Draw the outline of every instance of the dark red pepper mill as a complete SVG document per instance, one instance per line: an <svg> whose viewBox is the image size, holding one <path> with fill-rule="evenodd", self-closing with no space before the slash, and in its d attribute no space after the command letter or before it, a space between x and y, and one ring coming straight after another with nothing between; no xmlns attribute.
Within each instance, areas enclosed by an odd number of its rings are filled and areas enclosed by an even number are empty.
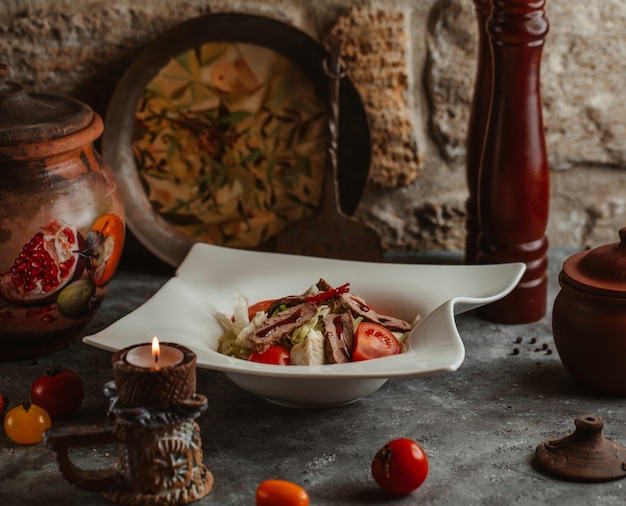
<svg viewBox="0 0 626 506"><path fill-rule="evenodd" d="M493 77L490 41L486 29L486 24L491 11L491 0L474 0L476 17L478 28L478 62L475 81L475 85L466 142L466 178L469 194L466 204L466 229L465 264L476 264L478 260L478 238L479 232L477 196L478 192L478 180L492 94L492 83Z"/></svg>
<svg viewBox="0 0 626 506"><path fill-rule="evenodd" d="M478 210L479 222L478 263L487 264L521 261L528 267L518 286L507 297L480 309L479 314L487 320L502 323L525 323L539 320L545 315L547 300L547 238L545 233L549 209L549 170L543 125L540 86L540 71L542 51L549 24L544 12L545 0L493 0L491 14L487 22L487 32L490 38L493 70L493 91L478 183Z"/></svg>

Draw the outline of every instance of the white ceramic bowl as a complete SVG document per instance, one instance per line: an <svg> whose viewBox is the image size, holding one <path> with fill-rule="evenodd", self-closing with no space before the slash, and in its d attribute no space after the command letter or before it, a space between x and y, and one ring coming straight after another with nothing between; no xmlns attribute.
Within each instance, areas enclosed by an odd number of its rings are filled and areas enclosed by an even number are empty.
<svg viewBox="0 0 626 506"><path fill-rule="evenodd" d="M250 251L199 243L194 245L172 279L142 306L98 333L84 338L84 342L113 352L137 343L149 342L155 334L163 342L178 342L196 352L198 367L222 371L238 386L280 404L305 407L325 407L345 404L376 391L390 378L422 376L456 370L464 360L465 350L455 324L456 315L504 297L517 285L525 269L524 263L473 266L455 265L426 265L358 262ZM412 321L418 314L423 318L411 333L408 350L400 355L367 361L319 366L277 366L250 362L217 353L218 340L223 331L215 316L217 311L231 315L236 291L246 295L251 302L301 293L321 278L336 286L349 282L351 292L362 296L379 312Z"/></svg>

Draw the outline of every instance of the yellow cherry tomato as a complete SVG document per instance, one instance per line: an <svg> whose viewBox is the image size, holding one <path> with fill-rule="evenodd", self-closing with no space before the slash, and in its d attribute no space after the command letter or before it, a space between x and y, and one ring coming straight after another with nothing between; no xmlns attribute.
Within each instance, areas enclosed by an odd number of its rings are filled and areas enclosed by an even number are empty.
<svg viewBox="0 0 626 506"><path fill-rule="evenodd" d="M257 489L256 494L256 506L309 506L309 495L302 487L290 481L274 479L270 479L262 482Z"/></svg>
<svg viewBox="0 0 626 506"><path fill-rule="evenodd" d="M49 414L42 408L25 400L22 404L15 407L7 412L4 422L4 428L7 435L10 439L16 443L25 445L41 442L43 438L43 432L50 428L52 424Z"/></svg>

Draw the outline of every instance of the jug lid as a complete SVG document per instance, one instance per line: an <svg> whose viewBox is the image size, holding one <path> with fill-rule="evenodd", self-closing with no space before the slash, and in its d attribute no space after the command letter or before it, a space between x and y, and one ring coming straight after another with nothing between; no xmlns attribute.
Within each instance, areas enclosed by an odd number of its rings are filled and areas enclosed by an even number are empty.
<svg viewBox="0 0 626 506"><path fill-rule="evenodd" d="M8 80L9 66L4 63L0 63L0 147L34 143L58 138L70 135L88 126L91 122L94 114L91 108L82 102L72 99L59 96L26 92L20 83Z"/></svg>
<svg viewBox="0 0 626 506"><path fill-rule="evenodd" d="M577 253L565 260L563 267L562 274L569 283L586 292L613 297L626 297L626 226L619 230L619 242L604 245L594 249Z"/></svg>

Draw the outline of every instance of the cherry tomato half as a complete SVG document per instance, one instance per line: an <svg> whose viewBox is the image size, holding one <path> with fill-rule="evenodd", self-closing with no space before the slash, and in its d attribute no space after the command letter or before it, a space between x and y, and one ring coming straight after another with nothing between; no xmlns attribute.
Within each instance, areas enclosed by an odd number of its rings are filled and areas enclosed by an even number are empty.
<svg viewBox="0 0 626 506"><path fill-rule="evenodd" d="M363 321L358 326L355 334L352 353L352 361L358 361L365 360L398 354L401 350L398 340L390 330L379 324L373 322Z"/></svg>
<svg viewBox="0 0 626 506"><path fill-rule="evenodd" d="M275 345L268 348L264 353L254 352L250 355L249 360L254 362L277 365L290 365L290 351L279 345Z"/></svg>
<svg viewBox="0 0 626 506"><path fill-rule="evenodd" d="M266 311L275 300L263 300L253 304L248 307L248 314L250 321L254 318L258 312L262 311Z"/></svg>
<svg viewBox="0 0 626 506"><path fill-rule="evenodd" d="M257 489L256 494L256 506L308 506L310 501L308 493L300 486L290 481L273 479L269 479L262 482Z"/></svg>
<svg viewBox="0 0 626 506"><path fill-rule="evenodd" d="M80 376L73 371L59 364L51 364L46 373L35 380L31 386L30 393L32 402L44 408L53 419L60 418L67 418L75 414L78 410L84 398L84 385Z"/></svg>
<svg viewBox="0 0 626 506"><path fill-rule="evenodd" d="M379 450L372 461L371 468L372 475L377 484L384 490L395 495L405 495L412 492L422 485L428 475L428 459L422 447L414 441L406 438L399 438L389 442Z"/></svg>
<svg viewBox="0 0 626 506"><path fill-rule="evenodd" d="M0 393L0 417L3 415L8 404L8 401L6 397Z"/></svg>
<svg viewBox="0 0 626 506"><path fill-rule="evenodd" d="M8 411L4 421L4 428L7 435L14 442L20 444L34 444L42 441L44 432L51 427L51 419L48 413L41 407L31 403L27 399L24 402Z"/></svg>

